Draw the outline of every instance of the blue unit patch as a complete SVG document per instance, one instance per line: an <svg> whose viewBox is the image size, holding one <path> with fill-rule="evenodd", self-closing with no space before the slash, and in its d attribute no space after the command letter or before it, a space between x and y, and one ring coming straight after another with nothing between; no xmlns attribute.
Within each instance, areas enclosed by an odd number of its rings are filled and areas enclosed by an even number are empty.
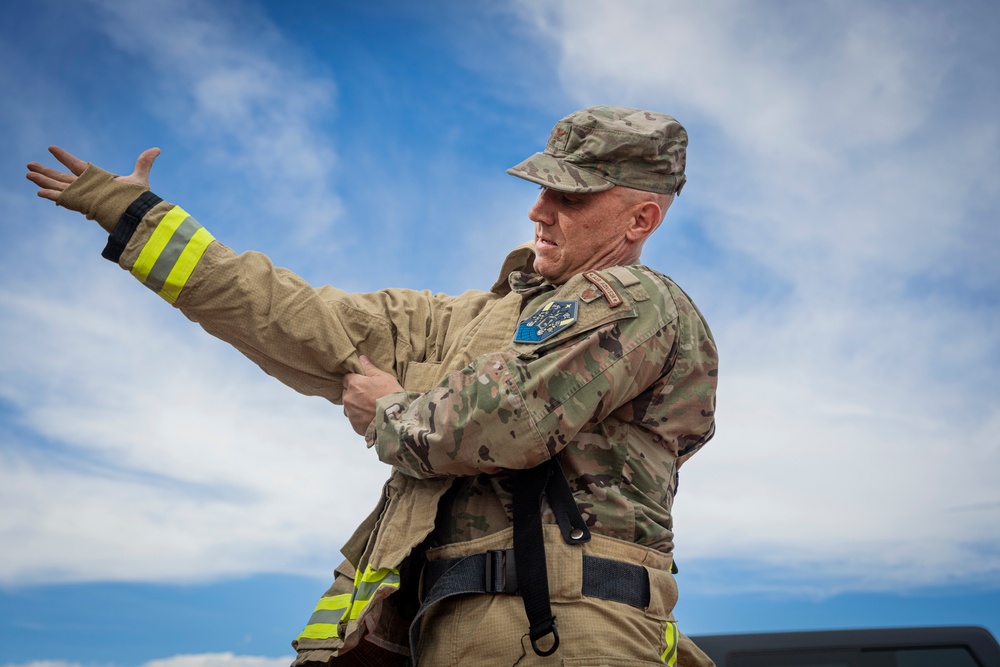
<svg viewBox="0 0 1000 667"><path fill-rule="evenodd" d="M549 303L519 324L514 337L514 342L527 343L536 343L544 341L569 327L577 321L578 301L554 301Z"/></svg>

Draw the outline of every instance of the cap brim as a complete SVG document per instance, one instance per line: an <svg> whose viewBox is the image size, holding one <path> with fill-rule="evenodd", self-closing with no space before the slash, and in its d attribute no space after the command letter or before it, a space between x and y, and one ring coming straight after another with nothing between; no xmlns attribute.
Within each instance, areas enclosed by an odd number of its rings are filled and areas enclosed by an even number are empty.
<svg viewBox="0 0 1000 667"><path fill-rule="evenodd" d="M564 192L583 193L600 192L612 188L615 184L602 177L582 169L565 161L544 153L537 153L515 166L507 170L508 174L536 183L546 188Z"/></svg>

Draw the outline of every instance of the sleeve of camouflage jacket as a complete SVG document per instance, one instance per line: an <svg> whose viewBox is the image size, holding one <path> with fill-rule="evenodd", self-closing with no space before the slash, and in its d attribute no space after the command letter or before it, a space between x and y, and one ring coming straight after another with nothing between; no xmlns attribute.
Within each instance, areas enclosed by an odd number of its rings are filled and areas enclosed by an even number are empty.
<svg viewBox="0 0 1000 667"><path fill-rule="evenodd" d="M113 238L120 233L128 212L136 214L116 262L214 336L230 343L269 374L304 394L322 396L338 404L342 397L342 375L347 372L363 372L357 356L366 354L379 368L401 372L401 362L412 359L422 360L436 340L427 333L443 329L438 321L450 317L451 297L407 290L390 290L368 294L349 294L332 287L313 288L293 272L274 266L265 255L254 252L237 254L217 240L182 208L160 200L140 186L121 184L113 175L91 165L60 197L58 203L98 221ZM149 207L136 206L144 200Z"/></svg>
<svg viewBox="0 0 1000 667"><path fill-rule="evenodd" d="M676 455L686 458L714 434L714 401L718 358L713 339L699 312L679 289L645 270L630 267L635 284L622 292L626 303L611 307L607 301L579 302L579 320L553 338L536 344L512 343L507 350L481 356L466 368L449 374L439 386L424 394L398 393L380 399L367 439L377 450L381 460L414 477L491 474L507 469L528 469L555 455L581 432L591 432L613 412L621 421L662 435L662 443L673 438ZM549 301L574 298L588 287L582 276L576 276L552 295Z"/></svg>

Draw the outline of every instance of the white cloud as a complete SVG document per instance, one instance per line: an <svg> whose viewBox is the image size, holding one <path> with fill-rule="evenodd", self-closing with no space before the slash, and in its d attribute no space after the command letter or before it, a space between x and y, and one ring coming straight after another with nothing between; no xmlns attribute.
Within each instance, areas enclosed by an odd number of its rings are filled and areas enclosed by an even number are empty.
<svg viewBox="0 0 1000 667"><path fill-rule="evenodd" d="M525 22L558 49L558 66L567 94L582 106L612 101L673 112L696 131L689 161L691 182L677 208L693 205L701 212L700 226L723 255L715 260L721 273L696 275L687 287L718 307L709 313L722 353L718 438L687 469L678 502L678 543L687 556L761 563L775 576L747 579L745 586L777 585L776 580L812 581L826 592L848 588L901 588L957 580L1000 580L1000 500L994 480L1000 468L1000 440L992 428L998 418L996 315L976 299L981 292L997 297L1000 237L987 211L1000 205L1000 192L989 176L998 172L998 124L991 114L969 112L969 107L992 108L996 100L970 89L954 101L945 95L946 84L962 66L959 29L926 6L874 6L863 3L606 3L555 1L519 3ZM652 257L664 253L671 239L662 237L650 247ZM734 283L734 277L756 274L761 279ZM962 124L943 122L950 114L963 118Z"/></svg>
<svg viewBox="0 0 1000 667"><path fill-rule="evenodd" d="M7 180L0 193L8 218L31 226L28 234L4 233L0 330L0 405L3 409L0 457L0 541L11 546L0 551L0 582L13 585L84 580L187 581L265 571L330 576L343 542L374 505L388 471L350 428L340 409L320 399L299 397L191 324L117 268L96 258L103 236L95 226L37 202L26 187ZM246 202L247 207L279 208L298 226L299 241L315 236L336 217L338 198L329 186L333 149L316 123L332 104L333 83L296 62L295 49L249 4L231 14L211 3L143 3L135 6L94 1L100 12L81 12L84 31L100 17L109 37L149 75L130 103L153 102L173 126L199 141L204 150L235 163L264 198ZM68 126L77 145L100 143L63 85L20 86L24 98L19 105L0 105L0 114L17 123L19 134L4 138L20 147ZM46 81L40 65L12 50L24 80ZM134 40L152 25L169 39ZM87 56L98 63L108 52L99 50Z"/></svg>
<svg viewBox="0 0 1000 667"><path fill-rule="evenodd" d="M78 255L74 249L87 246L89 228L39 225L48 230L45 259L6 281L0 304L7 316L0 325L6 351L0 358L0 396L17 416L17 427L0 452L0 533L11 547L0 551L0 581L11 584L67 580L191 580L231 574L276 571L328 575L338 560L338 548L375 503L387 470L351 429L338 408L322 400L301 398L189 323L114 266ZM65 278L58 288L45 280L54 273Z"/></svg>
<svg viewBox="0 0 1000 667"><path fill-rule="evenodd" d="M955 578L996 580L1000 503L994 481L998 472L997 315L976 299L977 290L996 298L1000 240L990 217L997 208L998 126L993 114L967 112L984 101L969 94L960 113L941 93L956 64L954 26L933 25L927 8L889 10L860 3L591 3L581 1L521 3L520 14L557 60L566 94L580 105L612 101L673 111L697 132L690 162L691 183L670 217L698 214L720 270L683 281L709 313L723 356L719 435L685 472L677 507L681 556L764 564L774 576L747 584L773 586L809 580L827 592L844 588L903 587ZM385 472L332 405L296 396L196 329L124 275L78 250L99 244L93 231L79 231L0 188L9 219L34 221L33 233L6 246L0 325L0 397L17 420L0 454L0 540L19 546L0 551L0 581L204 579L218 575L262 571L328 572L345 537L372 505ZM205 151L240 167L266 208L303 223L299 238L314 236L337 216L330 184L333 147L318 128L317 114L332 108L333 83L297 64L279 33L252 9L242 18L202 3L95 3L120 49L161 75L149 85L166 119L202 142ZM473 287L492 281L496 253L522 239L525 204L504 196L483 199L478 183L465 194L426 205L459 208L455 237L490 256L467 269ZM434 188L393 188L372 197L386 215L404 225L414 202L433 197ZM24 136L39 137L40 126L61 125L56 89L46 91L45 123L15 114ZM141 22L177 39L126 41ZM647 256L669 255L670 225ZM452 173L442 157L428 171Z"/></svg>
<svg viewBox="0 0 1000 667"><path fill-rule="evenodd" d="M161 0L139 3L122 3L111 0L90 0L103 14L107 36L130 58L146 64L150 68L148 102L173 128L197 141L202 158L217 163L221 173L239 170L249 179L254 201L241 203L261 218L263 212L289 222L298 243L306 245L323 237L340 214L340 200L330 183L336 162L334 149L319 127L333 107L334 83L322 73L308 70L303 58L296 60L297 49L251 4L231 5L190 1L176 2ZM164 38L136 40L133 35L144 33L153 24Z"/></svg>
<svg viewBox="0 0 1000 667"><path fill-rule="evenodd" d="M892 268L925 269L961 241L963 196L980 188L997 167L998 122L959 127L947 123L940 96L948 65L953 65L951 29L940 25L931 13L853 3L813 3L800 7L723 2L690 4L636 1L613 7L583 2L524 3L524 12L534 17L534 24L561 47L559 66L567 93L581 104L622 99L668 110L704 131L694 139L689 168L708 183L693 177L689 193L712 191L718 218L712 221L718 242L735 247L776 271L797 276L813 264L812 253L838 251L819 267L839 262L845 253L870 263L887 261ZM704 146L706 138L725 143L721 149ZM649 42L631 36L650 34Z"/></svg>

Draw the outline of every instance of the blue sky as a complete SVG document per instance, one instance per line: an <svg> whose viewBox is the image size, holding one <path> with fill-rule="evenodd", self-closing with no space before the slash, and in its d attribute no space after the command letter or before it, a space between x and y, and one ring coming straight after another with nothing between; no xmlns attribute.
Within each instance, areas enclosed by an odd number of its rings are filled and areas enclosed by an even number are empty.
<svg viewBox="0 0 1000 667"><path fill-rule="evenodd" d="M197 328L99 255L105 236L93 223L35 198L23 167L55 143L112 171L128 173L142 148L162 148L151 178L155 192L189 211L231 248L260 250L314 282L356 291L401 286L452 292L490 286L504 252L532 234L525 214L537 190L503 171L542 147L554 120L578 108L606 103L655 109L676 115L690 131L689 183L644 253L643 261L671 275L691 293L711 323L722 353L717 437L685 469L676 508L681 627L688 633L974 623L1000 634L1000 327L1000 119L1000 9L991 2L593 2L589 0L403 3L135 1L37 1L0 7L0 202L6 211L0 243L0 666L270 667L282 664L338 559L338 547L374 503L386 472L351 430L338 407L297 395Z"/></svg>

